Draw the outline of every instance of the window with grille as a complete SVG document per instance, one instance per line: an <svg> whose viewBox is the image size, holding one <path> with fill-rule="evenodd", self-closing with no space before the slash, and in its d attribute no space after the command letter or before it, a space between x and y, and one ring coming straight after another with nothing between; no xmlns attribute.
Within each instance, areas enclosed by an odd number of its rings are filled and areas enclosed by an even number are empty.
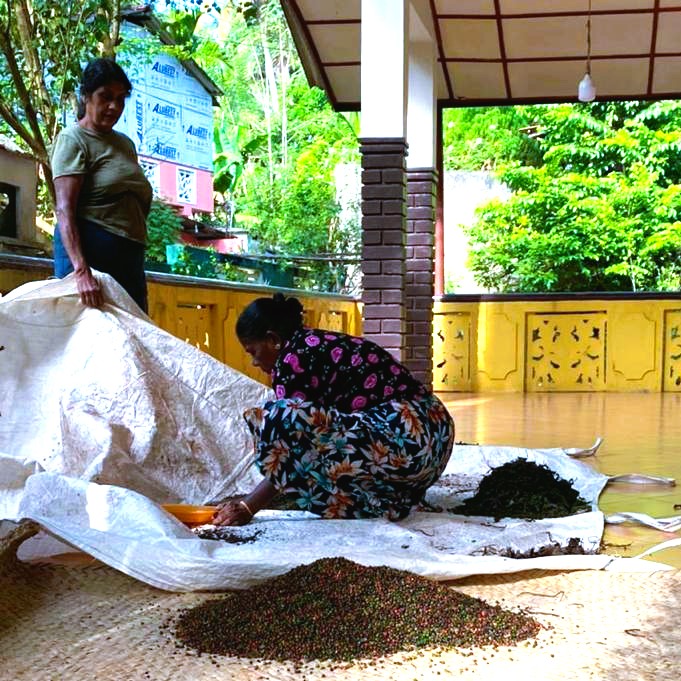
<svg viewBox="0 0 681 681"><path fill-rule="evenodd" d="M145 175L152 187L154 195L158 196L160 193L160 178L159 163L145 159L140 159L139 163Z"/></svg>
<svg viewBox="0 0 681 681"><path fill-rule="evenodd" d="M196 173L194 170L183 168L177 168L177 198L180 203L196 204Z"/></svg>

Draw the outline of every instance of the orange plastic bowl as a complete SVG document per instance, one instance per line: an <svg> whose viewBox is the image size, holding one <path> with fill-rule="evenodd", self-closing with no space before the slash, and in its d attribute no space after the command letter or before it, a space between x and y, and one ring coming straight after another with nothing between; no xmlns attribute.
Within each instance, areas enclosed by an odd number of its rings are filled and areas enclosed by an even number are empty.
<svg viewBox="0 0 681 681"><path fill-rule="evenodd" d="M184 524L191 526L210 523L217 509L217 506L203 506L183 504L163 504L162 508L168 512Z"/></svg>

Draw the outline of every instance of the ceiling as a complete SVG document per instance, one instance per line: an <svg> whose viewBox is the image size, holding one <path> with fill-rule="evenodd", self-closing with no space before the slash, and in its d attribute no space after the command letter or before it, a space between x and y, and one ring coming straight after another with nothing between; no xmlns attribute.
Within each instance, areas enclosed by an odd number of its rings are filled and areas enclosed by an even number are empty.
<svg viewBox="0 0 681 681"><path fill-rule="evenodd" d="M424 8L424 24L431 24L437 45L437 99L444 106L462 106L576 101L577 85L586 69L588 0L418 0ZM681 99L681 0L592 0L591 23L591 72L600 99ZM360 106L360 56L361 0L280 0L285 12L310 82L324 89L337 110L358 110Z"/></svg>

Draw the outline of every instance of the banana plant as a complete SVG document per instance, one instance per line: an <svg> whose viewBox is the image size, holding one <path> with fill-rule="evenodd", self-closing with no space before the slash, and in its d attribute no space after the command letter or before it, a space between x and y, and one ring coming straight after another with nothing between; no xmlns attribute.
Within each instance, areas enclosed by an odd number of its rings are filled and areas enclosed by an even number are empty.
<svg viewBox="0 0 681 681"><path fill-rule="evenodd" d="M232 227L236 201L235 199L244 170L251 156L267 145L267 135L257 135L249 139L248 135L250 130L247 126L241 125L231 129L226 129L217 124L214 129L214 165L213 186L214 190L220 197L220 201L228 217L229 227Z"/></svg>

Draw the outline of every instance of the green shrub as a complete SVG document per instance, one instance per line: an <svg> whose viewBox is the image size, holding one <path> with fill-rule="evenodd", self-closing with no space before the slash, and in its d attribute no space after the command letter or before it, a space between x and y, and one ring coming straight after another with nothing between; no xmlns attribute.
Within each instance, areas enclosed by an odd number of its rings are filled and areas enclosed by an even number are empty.
<svg viewBox="0 0 681 681"><path fill-rule="evenodd" d="M182 228L182 220L170 206L154 198L147 221L147 240L146 259L155 262L166 263L166 246L174 244L178 242Z"/></svg>

